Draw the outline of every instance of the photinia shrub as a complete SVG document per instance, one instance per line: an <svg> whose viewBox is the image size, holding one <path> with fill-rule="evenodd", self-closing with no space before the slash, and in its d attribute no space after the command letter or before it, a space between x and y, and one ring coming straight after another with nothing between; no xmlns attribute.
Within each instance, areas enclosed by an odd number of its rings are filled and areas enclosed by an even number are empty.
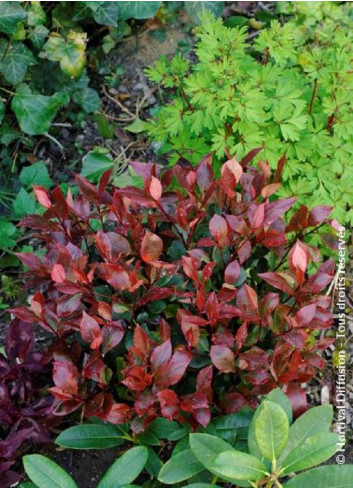
<svg viewBox="0 0 353 489"><path fill-rule="evenodd" d="M274 176L266 162L260 161L258 168L247 166L260 150L256 149L247 154L240 163L233 158L223 164L219 179L214 176L210 154L196 168L179 165L160 174L156 164L131 163L134 169L144 182L143 188L129 187L107 191L110 172L104 173L97 188L80 176L75 176L80 192L75 200L69 192L66 198L58 187L50 194L44 187L35 187L36 198L46 210L42 216L29 216L22 220L22 226L37 230L45 252L40 257L30 253L20 253L19 257L29 270L27 284L37 288L27 307L16 307L12 312L23 321L40 325L57 339L50 350L54 360L52 393L57 400L56 413L64 415L80 409L85 417L95 416L115 424L131 421L132 430L138 434L157 416L188 422L194 427L207 425L213 412L233 413L246 404L256 405L258 395L268 392L276 386L285 386L286 392L294 401L296 412L305 411L305 397L298 384L308 381L324 363L319 353L333 341L322 334L332 323L328 297L322 294L334 276L334 261L321 262L318 249L306 243L306 237L328 222L329 207L319 206L310 211L302 205L286 227L283 217L296 201L294 197L274 201L285 159L281 158ZM171 190L174 178L182 190Z"/></svg>
<svg viewBox="0 0 353 489"><path fill-rule="evenodd" d="M42 354L33 352L34 339L33 328L31 324L15 319L11 323L7 330L4 347L5 353L0 353L0 431L1 435L0 448L0 483L2 487L12 487L20 478L19 474L11 469L15 461L16 453L22 444L30 442L43 443L50 441L48 427L57 420L52 416L53 406L53 396L42 394L43 385L42 378L46 370L45 359Z"/></svg>

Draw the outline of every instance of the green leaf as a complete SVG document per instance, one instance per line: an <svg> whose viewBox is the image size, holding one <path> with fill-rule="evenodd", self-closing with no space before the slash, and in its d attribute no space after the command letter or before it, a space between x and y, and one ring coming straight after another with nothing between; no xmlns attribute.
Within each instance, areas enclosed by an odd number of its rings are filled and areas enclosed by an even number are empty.
<svg viewBox="0 0 353 489"><path fill-rule="evenodd" d="M212 460L219 454L226 451L232 450L232 446L219 437L214 436L202 433L195 433L189 435L190 447L195 457L208 469Z"/></svg>
<svg viewBox="0 0 353 489"><path fill-rule="evenodd" d="M69 102L69 97L67 93L56 93L51 96L45 96L31 93L27 86L20 86L12 100L11 106L16 116L22 131L30 135L34 135L45 134L50 128L51 121L55 116L57 112L61 107Z"/></svg>
<svg viewBox="0 0 353 489"><path fill-rule="evenodd" d="M150 1L146 2L142 1L126 1L122 2L119 2L119 11L120 19L123 20L131 19L131 18L140 20L145 19L153 18L158 10L162 3L161 1Z"/></svg>
<svg viewBox="0 0 353 489"><path fill-rule="evenodd" d="M124 129L130 132L135 133L140 133L146 131L147 125L147 123L138 118L135 120L130 124L124 127Z"/></svg>
<svg viewBox="0 0 353 489"><path fill-rule="evenodd" d="M16 32L17 24L25 19L27 15L25 10L20 6L19 2L4 1L0 3L0 32L10 35Z"/></svg>
<svg viewBox="0 0 353 489"><path fill-rule="evenodd" d="M105 474L97 486L100 488L113 488L124 487L134 481L134 480L141 472L145 466L148 458L148 451L146 447L141 446L139 447L135 447L125 452L122 456L118 458Z"/></svg>
<svg viewBox="0 0 353 489"><path fill-rule="evenodd" d="M28 15L27 22L29 26L37 27L45 23L46 21L46 14L41 4L41 2L32 2L30 7L28 11Z"/></svg>
<svg viewBox="0 0 353 489"><path fill-rule="evenodd" d="M98 181L98 180L102 173L112 168L113 168L114 164L113 160L104 154L100 152L93 150L88 153L83 159L81 174L84 177L93 181Z"/></svg>
<svg viewBox="0 0 353 489"><path fill-rule="evenodd" d="M26 188L30 188L34 185L39 185L44 187L49 188L53 185L53 183L48 173L48 171L44 161L39 161L29 166L25 167L21 171L19 178L21 182Z"/></svg>
<svg viewBox="0 0 353 489"><path fill-rule="evenodd" d="M0 123L2 122L5 115L5 105L1 99L0 100Z"/></svg>
<svg viewBox="0 0 353 489"><path fill-rule="evenodd" d="M108 448L120 445L125 442L121 431L116 426L110 425L81 424L83 425L74 426L69 428L64 431L57 437L56 442L59 445L67 448L82 449L99 449Z"/></svg>
<svg viewBox="0 0 353 489"><path fill-rule="evenodd" d="M308 438L300 444L292 451L286 457L281 464L284 469L284 475L293 472L301 471L319 464L331 457L336 452L339 439L338 433L317 433Z"/></svg>
<svg viewBox="0 0 353 489"><path fill-rule="evenodd" d="M16 244L16 240L11 238L16 237L17 229L10 221L9 221L5 219L0 219L0 249L7 248L13 248Z"/></svg>
<svg viewBox="0 0 353 489"><path fill-rule="evenodd" d="M170 435L181 428L181 426L178 422L174 421L171 421L161 417L157 418L153 421L153 422L149 424L149 429L151 429L156 435L159 439L168 439Z"/></svg>
<svg viewBox="0 0 353 489"><path fill-rule="evenodd" d="M218 454L210 464L210 470L215 474L228 480L234 480L235 482L241 480L246 480L253 481L262 478L266 472L266 466L258 459L252 455L234 450L231 450Z"/></svg>
<svg viewBox="0 0 353 489"><path fill-rule="evenodd" d="M200 16L204 11L208 11L212 13L217 17L220 17L222 14L225 6L225 2L221 1L188 1L184 3L186 12L192 20L193 22L198 23L200 22Z"/></svg>
<svg viewBox="0 0 353 489"><path fill-rule="evenodd" d="M93 17L95 21L99 24L111 26L117 26L117 22L119 18L119 8L120 10L119 2L115 1L96 1L92 2L90 1L85 1L84 4L93 11Z"/></svg>
<svg viewBox="0 0 353 489"><path fill-rule="evenodd" d="M204 470L204 466L198 461L191 450L187 449L179 453L171 458L162 468L158 476L158 480L166 484L174 484L180 482L189 478L195 475Z"/></svg>
<svg viewBox="0 0 353 489"><path fill-rule="evenodd" d="M66 39L65 39L56 33L52 33L43 48L43 56L45 55L49 60L59 62L61 70L70 78L77 79L81 77L86 61L85 48L86 34L78 32L70 31Z"/></svg>
<svg viewBox="0 0 353 489"><path fill-rule="evenodd" d="M13 203L13 207L16 217L22 217L30 214L34 214L36 210L36 201L32 195L31 195L22 187L16 197Z"/></svg>
<svg viewBox="0 0 353 489"><path fill-rule="evenodd" d="M322 406L319 406L312 408L298 418L290 428L287 445L281 455L280 460L283 460L289 452L291 452L308 438L317 433L328 431L332 425L333 415L333 409L331 405L326 405Z"/></svg>
<svg viewBox="0 0 353 489"><path fill-rule="evenodd" d="M84 110L84 111L88 113L92 113L100 109L100 100L98 92L90 87L86 87L78 92L75 98L75 102L80 104Z"/></svg>
<svg viewBox="0 0 353 489"><path fill-rule="evenodd" d="M77 486L75 482L66 471L57 464L48 458L41 455L33 454L35 455L28 455L23 457L23 464L26 472L29 477L38 487L49 488L76 488Z"/></svg>
<svg viewBox="0 0 353 489"><path fill-rule="evenodd" d="M284 410L287 415L289 423L290 424L292 423L293 417L292 406L288 398L281 389L277 388L268 393L265 397L266 400L273 402L278 405Z"/></svg>
<svg viewBox="0 0 353 489"><path fill-rule="evenodd" d="M267 460L272 461L278 458L283 449L287 443L289 431L289 424L287 416L284 410L279 406L269 401L263 401L263 407L258 417L255 422L255 431L256 439L262 454Z"/></svg>
<svg viewBox="0 0 353 489"><path fill-rule="evenodd" d="M12 85L16 85L22 82L27 72L28 66L35 64L36 61L31 51L21 42L15 42L8 45L5 39L0 39L0 57L1 61L0 66L0 71L3 75L6 81Z"/></svg>
<svg viewBox="0 0 353 489"><path fill-rule="evenodd" d="M287 482L285 483L283 487L288 488L351 488L353 479L353 465L349 464L344 465L330 465L318 467L296 476L292 478Z"/></svg>

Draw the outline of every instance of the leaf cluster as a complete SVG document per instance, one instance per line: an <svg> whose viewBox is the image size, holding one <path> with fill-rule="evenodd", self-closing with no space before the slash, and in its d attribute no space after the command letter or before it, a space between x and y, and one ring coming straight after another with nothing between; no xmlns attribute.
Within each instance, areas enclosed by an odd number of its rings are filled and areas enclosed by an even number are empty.
<svg viewBox="0 0 353 489"><path fill-rule="evenodd" d="M197 61L193 63L179 55L170 60L162 59L145 71L151 80L163 86L170 101L159 108L148 128L151 139L162 144L162 152L170 153L170 163L175 164L181 156L195 165L205 153L212 151L220 161L226 155L236 155L240 159L255 146L263 147L262 157L274 168L281 154L286 153L287 163L283 176L283 186L278 194L282 196L297 195L299 203L305 203L309 198L312 205L334 205L334 216L342 222L353 222L353 215L349 205L352 200L352 193L348 183L353 176L350 162L352 155L352 74L351 65L352 31L350 5L319 2L312 9L310 2L282 2L280 8L284 24L275 18L250 42L246 26L228 27L209 13L204 14L202 23L196 30L198 41L194 50Z"/></svg>
<svg viewBox="0 0 353 489"><path fill-rule="evenodd" d="M80 410L87 419L94 416L114 424L130 422L134 436L140 436L154 419L161 416L169 420L187 421L193 427L208 425L214 411L235 412L245 405L254 405L257 395L265 393L277 385L287 385L289 395L298 399L303 397L299 384L308 381L323 364L320 352L333 342L332 338L318 336L332 324L329 298L322 294L334 277L334 264L330 260L322 263L318 250L306 242L308 236L329 220L330 208L321 205L310 211L303 205L286 227L283 217L296 201L292 198L273 200L283 165L282 159L274 176L265 162L261 161L257 170L249 164L259 151L255 149L240 162L230 159L222 166L220 178L215 177L209 155L194 169L178 165L159 176L156 165L134 162L133 167L143 181L143 188L131 186L107 192L110 170L103 173L96 187L80 176L75 176L80 192L75 198L70 191L65 197L59 186L50 193L43 185L34 188L37 199L45 210L44 214L25 217L20 224L34 230L43 245L40 254L18 253L19 258L29 270L27 285L37 287L28 305L11 309L14 316L32 324L38 324L53 335L53 386L50 390L57 400L56 413L62 416ZM182 190L171 190L177 184Z"/></svg>

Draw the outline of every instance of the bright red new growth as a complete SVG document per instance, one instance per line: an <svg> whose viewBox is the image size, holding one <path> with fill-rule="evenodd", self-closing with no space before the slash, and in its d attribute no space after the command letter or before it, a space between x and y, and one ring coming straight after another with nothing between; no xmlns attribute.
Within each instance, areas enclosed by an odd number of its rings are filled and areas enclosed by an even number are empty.
<svg viewBox="0 0 353 489"><path fill-rule="evenodd" d="M157 416L189 422L193 427L208 425L213 411L235 412L245 404L254 405L258 395L268 392L276 386L285 386L298 410L302 409L303 397L298 384L308 381L324 363L319 353L331 342L320 333L331 326L330 301L323 293L333 278L335 265L330 261L318 264L318 250L306 242L306 236L327 219L330 209L321 206L309 211L304 205L294 213L287 227L283 215L295 204L295 198L275 200L274 195L279 186L278 179L284 163L282 158L274 180L266 162L259 162L259 169L247 166L260 149L255 149L239 163L232 158L223 165L219 180L213 175L211 154L204 158L198 167L176 166L159 175L155 165L132 162L134 169L143 179L143 189L131 187L106 191L108 175L104 175L97 188L81 177L76 177L80 192L76 199L65 197L57 187L50 197L45 189L36 188L37 199L47 209L41 218L29 216L21 224L36 230L47 252L39 258L27 252L18 255L30 270L28 284L42 287L34 296L29 307L14 308L13 313L24 322L42 325L58 339L51 349L54 362L52 394L57 398L56 412L62 415L82 408L85 416L97 416L106 421L122 423L132 419L132 429L138 434ZM173 178L177 181L177 191L169 189Z"/></svg>

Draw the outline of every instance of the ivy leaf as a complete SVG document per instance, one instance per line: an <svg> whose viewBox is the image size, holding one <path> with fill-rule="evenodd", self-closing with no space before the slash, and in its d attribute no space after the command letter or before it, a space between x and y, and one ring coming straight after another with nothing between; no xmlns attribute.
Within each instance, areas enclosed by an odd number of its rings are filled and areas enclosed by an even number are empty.
<svg viewBox="0 0 353 489"><path fill-rule="evenodd" d="M119 12L121 20L134 19L146 19L153 18L158 10L162 3L161 1L150 1L146 2L136 1L126 1L124 2L119 2Z"/></svg>
<svg viewBox="0 0 353 489"><path fill-rule="evenodd" d="M24 78L26 74L28 66L35 64L35 59L31 51L21 42L10 43L9 47L7 43L4 39L0 39L0 59L1 57L0 71L7 82L13 85L19 84Z"/></svg>
<svg viewBox="0 0 353 489"><path fill-rule="evenodd" d="M92 10L94 19L98 24L111 26L115 27L117 26L117 22L119 18L119 2L115 1L105 2L107 1L96 1L92 2L86 1L84 4Z"/></svg>
<svg viewBox="0 0 353 489"><path fill-rule="evenodd" d="M66 39L55 33L51 34L48 40L44 46L42 56L46 56L49 60L58 62L60 63L60 67L64 74L74 79L78 79L82 74L86 62L85 45L86 34L72 31L71 30L68 34Z"/></svg>
<svg viewBox="0 0 353 489"><path fill-rule="evenodd" d="M189 1L184 3L184 7L186 12L193 22L200 23L200 16L205 10L213 13L216 17L220 17L222 14L225 6L225 2L221 1Z"/></svg>
<svg viewBox="0 0 353 489"><path fill-rule="evenodd" d="M57 93L51 96L45 96L38 94L33 94L26 85L21 85L12 100L11 106L16 116L22 131L30 135L34 135L45 134L49 130L51 121L55 116L60 107L67 104L69 101L69 95L63 92Z"/></svg>
<svg viewBox="0 0 353 489"><path fill-rule="evenodd" d="M78 91L74 96L74 102L80 104L86 113L92 113L100 109L100 100L98 92L90 87L87 87Z"/></svg>
<svg viewBox="0 0 353 489"><path fill-rule="evenodd" d="M15 226L10 222L9 221L4 219L0 219L0 248L13 248L16 244L16 240L12 238L17 236L16 235L17 230Z"/></svg>
<svg viewBox="0 0 353 489"><path fill-rule="evenodd" d="M33 196L31 195L22 187L16 197L13 203L13 208L16 216L21 217L31 214L34 214L36 210L36 202Z"/></svg>
<svg viewBox="0 0 353 489"><path fill-rule="evenodd" d="M1 99L0 100L0 123L1 123L5 115L5 105Z"/></svg>
<svg viewBox="0 0 353 489"><path fill-rule="evenodd" d="M23 168L21 172L19 177L21 182L26 188L30 188L34 185L38 185L42 186L46 188L50 188L53 183L48 173L48 171L44 161L39 161L31 165Z"/></svg>
<svg viewBox="0 0 353 489"><path fill-rule="evenodd" d="M102 173L113 168L114 164L113 160L104 154L98 151L93 150L88 153L83 159L82 169L81 174L83 177L95 182L98 180Z"/></svg>
<svg viewBox="0 0 353 489"><path fill-rule="evenodd" d="M0 31L6 34L11 35L16 31L17 24L25 19L27 15L25 10L20 6L19 2L4 1L0 3Z"/></svg>

